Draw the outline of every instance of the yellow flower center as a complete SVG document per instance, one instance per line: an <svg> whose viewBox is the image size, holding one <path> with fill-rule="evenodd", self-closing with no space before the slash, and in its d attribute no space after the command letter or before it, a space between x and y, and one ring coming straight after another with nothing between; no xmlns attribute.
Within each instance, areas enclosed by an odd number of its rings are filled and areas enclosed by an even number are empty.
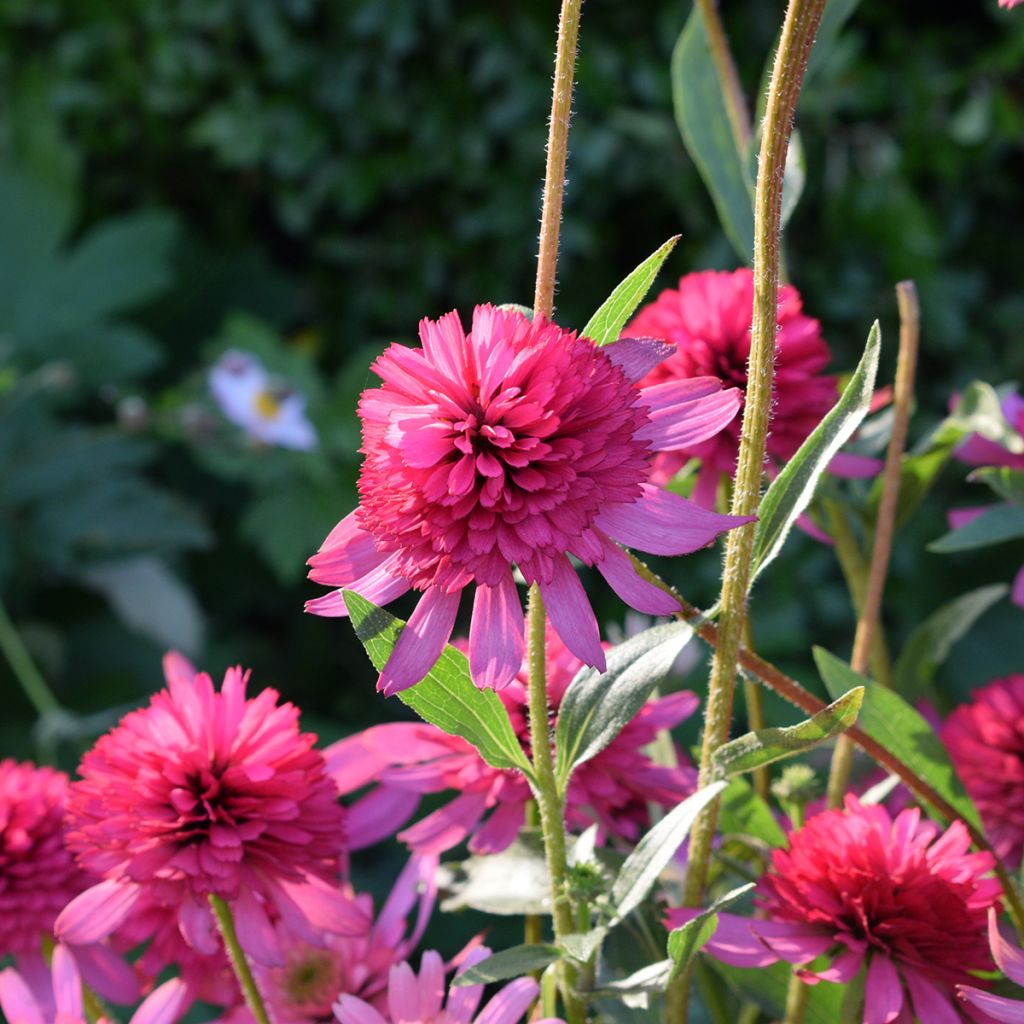
<svg viewBox="0 0 1024 1024"><path fill-rule="evenodd" d="M281 406L281 402L271 391L264 389L259 392L254 398L253 403L255 409L259 415L265 419L276 419L280 411Z"/></svg>

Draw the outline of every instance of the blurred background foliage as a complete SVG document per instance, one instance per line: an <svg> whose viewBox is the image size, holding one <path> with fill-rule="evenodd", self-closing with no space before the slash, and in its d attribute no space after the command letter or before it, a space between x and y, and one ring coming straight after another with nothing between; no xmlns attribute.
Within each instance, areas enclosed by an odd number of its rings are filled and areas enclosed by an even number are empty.
<svg viewBox="0 0 1024 1024"><path fill-rule="evenodd" d="M20 634L70 717L48 723L67 768L106 721L159 686L159 653L176 645L216 674L237 661L302 705L307 723L329 740L400 712L374 695L372 670L346 624L304 616L303 561L354 503L359 441L354 399L370 380L367 365L388 341L413 339L418 319L484 301L531 301L556 2L455 4L454 0L78 0L7 0L0 11L0 591ZM1024 377L1020 182L1024 179L1024 20L998 10L994 0L953 6L864 0L827 53L799 110L808 181L788 232L788 271L833 348L837 370L853 368L872 319L881 318L891 377L896 329L893 284L909 276L920 286L925 330L916 439L943 417L951 394L977 377L996 382ZM681 143L673 115L668 60L690 8L680 0L589 4L584 17L557 318L578 327L624 274L672 234L683 234L662 283L690 270L736 265L709 198ZM754 619L760 649L811 682L807 654L812 641L848 654L853 615L831 550L798 535L762 584ZM966 589L1010 577L1008 547L941 557L923 547L945 530L945 508L985 500L955 464L897 544L885 617L896 645L927 613ZM311 453L258 446L222 418L206 389L208 368L229 347L250 351L306 395L321 444ZM940 680L951 695L1020 664L1019 612L1003 602L957 647ZM735 0L722 4L749 97L754 97L784 5ZM33 754L35 712L1 663L3 753ZM692 601L711 602L716 590L716 552L663 567ZM592 580L610 624L623 612Z"/></svg>

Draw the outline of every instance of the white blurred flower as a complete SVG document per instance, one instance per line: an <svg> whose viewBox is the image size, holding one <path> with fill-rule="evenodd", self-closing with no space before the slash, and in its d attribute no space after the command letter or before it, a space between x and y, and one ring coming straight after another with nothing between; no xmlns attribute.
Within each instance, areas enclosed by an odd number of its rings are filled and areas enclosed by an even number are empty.
<svg viewBox="0 0 1024 1024"><path fill-rule="evenodd" d="M253 354L230 349L222 355L209 374L210 389L225 417L261 443L308 451L318 445L317 431L305 414L306 397L270 375L261 361Z"/></svg>

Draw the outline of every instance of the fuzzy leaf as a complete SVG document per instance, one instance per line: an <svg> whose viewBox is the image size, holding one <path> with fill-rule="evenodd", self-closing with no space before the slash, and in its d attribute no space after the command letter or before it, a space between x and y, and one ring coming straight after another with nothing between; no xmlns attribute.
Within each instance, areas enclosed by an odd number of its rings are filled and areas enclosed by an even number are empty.
<svg viewBox="0 0 1024 1024"><path fill-rule="evenodd" d="M604 749L644 705L654 688L663 680L681 651L693 635L692 629L680 621L653 627L608 651L606 673L590 668L582 669L569 686L560 704L556 729L556 776L560 785L565 786L575 768Z"/></svg>
<svg viewBox="0 0 1024 1024"><path fill-rule="evenodd" d="M598 347L616 341L632 314L643 300L652 285L665 261L681 237L677 235L667 241L617 285L611 294L593 315L579 335L590 338Z"/></svg>
<svg viewBox="0 0 1024 1024"><path fill-rule="evenodd" d="M863 687L857 686L811 717L794 726L767 728L750 732L718 748L713 755L712 764L716 777L724 778L751 771L761 766L802 753L834 737L849 728L856 720L864 695Z"/></svg>
<svg viewBox="0 0 1024 1024"><path fill-rule="evenodd" d="M819 672L830 694L839 694L855 686L863 686L865 690L858 722L860 728L908 766L948 802L962 818L981 829L978 813L956 774L945 747L926 720L898 694L854 672L850 666L817 646L813 652Z"/></svg>
<svg viewBox="0 0 1024 1024"><path fill-rule="evenodd" d="M453 986L458 987L479 984L486 984L520 977L536 970L540 970L557 961L561 954L557 947L550 945L518 945L494 954L469 968L454 979Z"/></svg>
<svg viewBox="0 0 1024 1024"><path fill-rule="evenodd" d="M706 909L682 926L671 931L668 939L667 950L674 963L669 980L680 974L687 966L694 955L699 952L713 936L718 924L717 912L732 904L754 888L756 883L748 883L732 890L716 900Z"/></svg>
<svg viewBox="0 0 1024 1024"><path fill-rule="evenodd" d="M986 509L981 515L955 530L951 531L928 545L928 550L938 553L951 553L993 545L1024 536L1024 507L1006 504L999 504Z"/></svg>
<svg viewBox="0 0 1024 1024"><path fill-rule="evenodd" d="M688 834L699 813L725 789L725 782L719 781L697 791L678 805L646 833L624 862L612 887L610 897L614 912L614 923L622 920L643 901Z"/></svg>
<svg viewBox="0 0 1024 1024"><path fill-rule="evenodd" d="M809 505L818 482L833 457L852 434L869 410L877 371L880 346L880 332L877 320L871 328L863 355L854 373L836 404L814 430L768 488L759 506L752 558L751 583L779 553L796 519Z"/></svg>
<svg viewBox="0 0 1024 1024"><path fill-rule="evenodd" d="M693 10L672 52L671 75L676 120L687 150L694 162L712 198L724 231L744 262L750 264L753 254L753 181L745 160L741 159L731 127L724 97L724 87L712 58L703 19L698 11Z"/></svg>
<svg viewBox="0 0 1024 1024"><path fill-rule="evenodd" d="M987 610L1008 592L1006 584L995 584L973 590L942 606L915 629L903 647L894 668L894 689L910 701L921 694L932 680L938 667L944 662L954 644L961 639Z"/></svg>
<svg viewBox="0 0 1024 1024"><path fill-rule="evenodd" d="M493 690L480 690L472 683L466 656L447 645L437 662L421 682L399 693L398 697L424 719L450 734L461 736L475 747L492 767L517 769L532 778L532 773L501 700ZM345 591L344 598L356 633L376 668L382 671L405 623L352 591Z"/></svg>

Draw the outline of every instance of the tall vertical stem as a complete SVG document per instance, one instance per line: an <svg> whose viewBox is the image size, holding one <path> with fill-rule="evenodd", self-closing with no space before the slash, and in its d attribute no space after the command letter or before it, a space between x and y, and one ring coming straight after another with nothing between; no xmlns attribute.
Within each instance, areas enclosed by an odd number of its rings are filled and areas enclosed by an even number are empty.
<svg viewBox="0 0 1024 1024"><path fill-rule="evenodd" d="M214 894L210 894L209 901L236 977L242 990L247 1006L258 1024L271 1024L269 1017L247 959L238 938L230 906L223 898Z"/></svg>
<svg viewBox="0 0 1024 1024"><path fill-rule="evenodd" d="M696 6L704 23L712 58L723 86L725 103L735 144L742 161L746 161L751 138L751 124L749 112L736 67L718 10L717 0L696 0Z"/></svg>
<svg viewBox="0 0 1024 1024"><path fill-rule="evenodd" d="M529 672L528 676L530 733L537 789L537 798L551 888L553 923L556 940L574 931L573 905L569 891L566 850L564 797L556 782L552 758L545 660L545 611L537 583L530 590L527 624ZM550 319L553 311L577 45L583 0L563 0L560 12L550 118L534 305L534 317ZM564 960L558 968L568 1024L584 1024L585 1007L575 992L576 970Z"/></svg>
<svg viewBox="0 0 1024 1024"><path fill-rule="evenodd" d="M38 714L44 716L60 710L60 705L49 688L17 631L4 606L0 602L0 648L21 688Z"/></svg>
<svg viewBox="0 0 1024 1024"><path fill-rule="evenodd" d="M551 113L550 117L534 305L534 316L550 318L553 312L557 262L568 150L568 140L578 35L583 0L562 0L557 43Z"/></svg>
<svg viewBox="0 0 1024 1024"><path fill-rule="evenodd" d="M883 473L883 487L876 521L870 566L857 626L850 666L858 673L866 674L879 621L883 592L889 565L898 507L902 458L906 443L913 396L919 337L919 308L914 282L904 281L897 284L897 297L900 316L900 343L894 392L894 420ZM829 807L835 808L841 804L849 782L853 759L853 742L843 735L837 742L832 759L827 794Z"/></svg>
<svg viewBox="0 0 1024 1024"><path fill-rule="evenodd" d="M783 178L793 118L808 59L826 0L790 0L773 68L761 141L755 199L754 276L754 301L747 388L737 471L731 511L738 516L756 513L760 497L771 403L778 314L779 263ZM738 659L745 621L754 530L753 523L731 531L727 541L720 605L719 643L712 664L702 749L700 779L702 786L710 782L712 754L729 736ZM687 906L696 906L702 903L719 807L716 800L698 819L692 834L684 898ZM685 1022L688 1012L689 979L685 974L674 982L666 994L666 1013L668 1021Z"/></svg>

